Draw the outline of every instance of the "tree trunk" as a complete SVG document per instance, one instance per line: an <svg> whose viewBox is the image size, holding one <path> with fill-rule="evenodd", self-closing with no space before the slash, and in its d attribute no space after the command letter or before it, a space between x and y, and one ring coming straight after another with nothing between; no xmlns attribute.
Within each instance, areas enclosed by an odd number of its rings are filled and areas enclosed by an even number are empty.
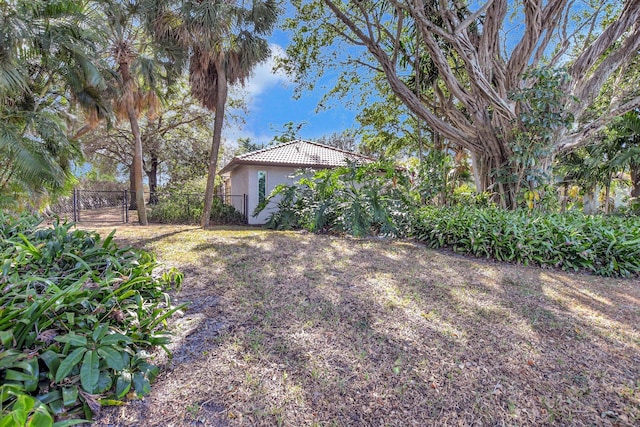
<svg viewBox="0 0 640 427"><path fill-rule="evenodd" d="M158 185L158 174L159 162L158 157L156 152L152 150L149 154L150 156L149 169L145 171L148 179L149 185L150 195L149 204L154 205L158 203L157 187Z"/></svg>
<svg viewBox="0 0 640 427"><path fill-rule="evenodd" d="M596 214L598 211L598 204L599 187L596 185L592 186L583 198L583 210L585 214Z"/></svg>
<svg viewBox="0 0 640 427"><path fill-rule="evenodd" d="M135 191L135 179L133 165L132 163L130 166L129 164L129 198L130 196L129 205L129 210L136 210L137 208L136 204Z"/></svg>
<svg viewBox="0 0 640 427"><path fill-rule="evenodd" d="M202 228L209 227L215 187L215 178L217 171L217 165L219 150L221 143L222 130L228 89L227 85L226 72L220 58L216 63L217 79L217 91L216 108L214 122L214 128L209 163L207 181L205 192L203 215L201 221Z"/></svg>
<svg viewBox="0 0 640 427"><path fill-rule="evenodd" d="M139 222L140 225L146 225L148 224L144 199L143 172L143 157L141 137L137 118L133 104L127 107L127 114L129 118L134 139L134 154L133 165L135 188L135 196Z"/></svg>
<svg viewBox="0 0 640 427"><path fill-rule="evenodd" d="M493 175L494 170L503 162L488 154L478 154L472 151L471 156L474 179L477 193L486 192L493 194L492 200L505 209L515 209L517 205L515 184L508 182L502 182ZM499 162L497 166L495 162Z"/></svg>
<svg viewBox="0 0 640 427"><path fill-rule="evenodd" d="M606 185L605 190L604 209L604 213L607 214L611 212L610 200L611 180L611 176L609 175Z"/></svg>
<svg viewBox="0 0 640 427"><path fill-rule="evenodd" d="M144 200L143 171L143 153L141 135L133 97L134 86L132 78L130 74L129 62L125 60L119 63L119 69L122 79L127 114L134 139L134 148L133 169L136 205L138 213L139 225L148 225Z"/></svg>
<svg viewBox="0 0 640 427"><path fill-rule="evenodd" d="M640 163L633 163L630 167L630 173L632 185L631 193L631 197L636 198L640 198Z"/></svg>

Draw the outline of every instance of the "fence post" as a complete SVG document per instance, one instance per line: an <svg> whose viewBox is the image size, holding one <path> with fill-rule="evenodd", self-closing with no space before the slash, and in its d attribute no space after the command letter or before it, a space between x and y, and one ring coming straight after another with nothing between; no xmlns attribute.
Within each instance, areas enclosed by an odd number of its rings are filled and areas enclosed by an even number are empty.
<svg viewBox="0 0 640 427"><path fill-rule="evenodd" d="M126 205L126 190L123 190L122 195L122 217L123 223L126 223L126 210L127 212Z"/></svg>
<svg viewBox="0 0 640 427"><path fill-rule="evenodd" d="M74 222L78 222L77 213L77 192L78 190L74 188L73 193L73 203L72 207L73 215L73 220Z"/></svg>
<svg viewBox="0 0 640 427"><path fill-rule="evenodd" d="M243 207L245 219L248 224L249 217L248 219L248 196L249 195L245 194L243 196Z"/></svg>
<svg viewBox="0 0 640 427"><path fill-rule="evenodd" d="M129 191L127 190L123 190L125 195L125 222L128 223L129 221L129 217L128 213L129 209Z"/></svg>
<svg viewBox="0 0 640 427"><path fill-rule="evenodd" d="M76 203L77 208L76 212L77 222L80 222L81 220L80 216L81 204L81 190L77 188L77 192Z"/></svg>

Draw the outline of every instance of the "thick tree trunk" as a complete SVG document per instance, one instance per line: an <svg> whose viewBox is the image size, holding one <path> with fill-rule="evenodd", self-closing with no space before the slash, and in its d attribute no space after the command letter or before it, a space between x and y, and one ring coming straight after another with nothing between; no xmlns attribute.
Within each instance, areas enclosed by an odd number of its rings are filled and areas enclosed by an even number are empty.
<svg viewBox="0 0 640 427"><path fill-rule="evenodd" d="M610 201L611 183L611 176L609 176L605 187L604 211L605 215L611 212L611 208L612 208Z"/></svg>
<svg viewBox="0 0 640 427"><path fill-rule="evenodd" d="M150 154L150 159L149 166L148 170L145 170L148 180L150 193L149 204L154 205L158 203L157 186L158 188L158 174L159 162L157 154L153 150Z"/></svg>
<svg viewBox="0 0 640 427"><path fill-rule="evenodd" d="M596 214L598 211L599 203L598 199L600 189L596 184L592 188L588 189L588 192L584 195L583 200L583 212L586 214Z"/></svg>
<svg viewBox="0 0 640 427"><path fill-rule="evenodd" d="M135 177L133 165L132 163L130 166L129 164L129 198L130 196L129 205L129 210L135 210L137 209L136 205L135 190Z"/></svg>
<svg viewBox="0 0 640 427"><path fill-rule="evenodd" d="M474 179L477 192L487 192L493 194L493 201L504 209L514 209L517 207L516 191L515 184L508 182L502 182L499 178L495 176L494 172L504 161L500 158L496 159L489 154L478 154L471 151L471 156Z"/></svg>
<svg viewBox="0 0 640 427"><path fill-rule="evenodd" d="M202 228L209 227L215 187L215 178L217 171L217 165L218 157L221 141L223 122L228 90L225 67L219 59L216 63L217 79L217 88L218 92L216 102L216 108L214 122L214 128L209 163L207 181L205 192L203 215L201 221Z"/></svg>
<svg viewBox="0 0 640 427"><path fill-rule="evenodd" d="M126 61L119 62L119 69L122 79L126 106L127 116L129 120L134 141L133 173L134 177L135 195L136 205L138 213L138 217L140 225L148 225L144 200L143 171L143 153L141 135L134 103L133 96L134 87L132 78L130 74L130 64Z"/></svg>
<svg viewBox="0 0 640 427"><path fill-rule="evenodd" d="M143 172L143 159L142 144L140 135L140 131L135 110L132 105L127 108L127 112L131 126L134 139L134 154L133 165L135 188L135 196L139 222L140 225L146 225L148 224L144 199Z"/></svg>

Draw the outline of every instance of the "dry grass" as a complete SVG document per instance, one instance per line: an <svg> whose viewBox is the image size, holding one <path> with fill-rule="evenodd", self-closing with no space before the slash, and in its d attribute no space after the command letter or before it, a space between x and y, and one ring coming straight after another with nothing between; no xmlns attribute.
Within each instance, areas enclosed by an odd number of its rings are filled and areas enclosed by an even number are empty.
<svg viewBox="0 0 640 427"><path fill-rule="evenodd" d="M614 280L487 262L429 250L409 242L362 240L245 228L201 230L193 227L123 226L116 232L117 240L152 249L165 264L180 267L185 273L184 288L175 298L192 303L183 317L174 321L175 339L173 360L157 359L165 368L146 399L103 411L96 426L232 426L257 425L316 426L371 425L375 426L476 425L634 425L640 424L640 287L637 280Z"/></svg>

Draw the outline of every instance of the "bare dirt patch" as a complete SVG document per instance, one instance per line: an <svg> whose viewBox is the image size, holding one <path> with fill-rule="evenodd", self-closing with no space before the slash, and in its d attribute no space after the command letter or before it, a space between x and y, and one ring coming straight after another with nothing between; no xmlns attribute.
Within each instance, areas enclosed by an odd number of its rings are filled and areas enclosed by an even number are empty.
<svg viewBox="0 0 640 427"><path fill-rule="evenodd" d="M96 426L205 426L284 425L288 426L361 425L421 426L428 425L636 425L640 423L640 288L639 280L617 280L488 262L432 251L411 242L343 238L245 228L218 228L205 231L194 227L156 226L122 226L116 233L118 241L150 249L164 264L181 268L185 274L183 289L175 298L192 303L182 317L174 320L173 360L157 355L163 370L147 398L104 410L96 421Z"/></svg>

